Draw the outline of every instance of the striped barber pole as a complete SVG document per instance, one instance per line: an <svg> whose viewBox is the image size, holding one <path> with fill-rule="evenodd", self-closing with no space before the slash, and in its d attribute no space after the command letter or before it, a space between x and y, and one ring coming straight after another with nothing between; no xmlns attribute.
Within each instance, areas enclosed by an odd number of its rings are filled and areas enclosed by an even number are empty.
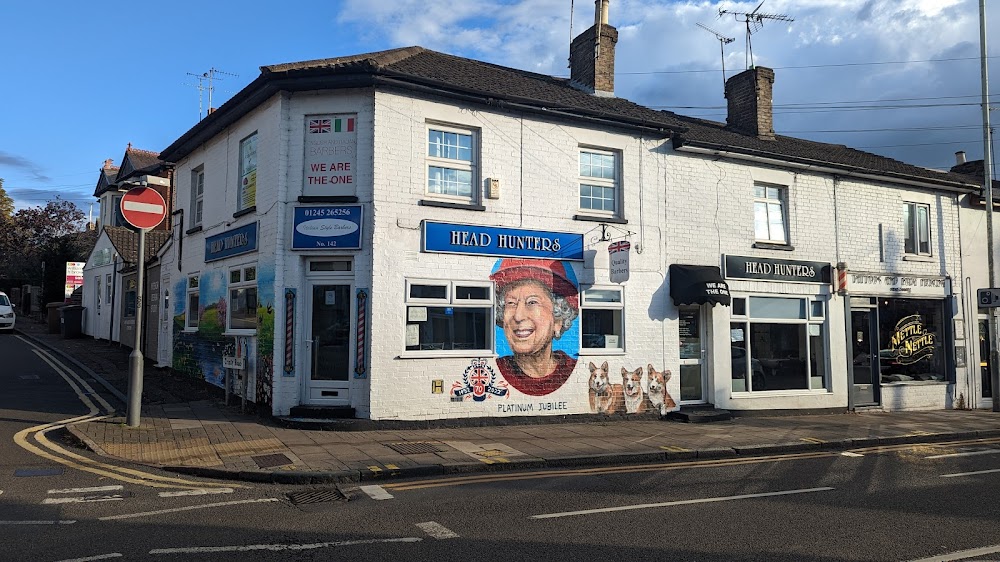
<svg viewBox="0 0 1000 562"><path fill-rule="evenodd" d="M366 354L366 349L367 329L366 325L367 309L367 291L364 289L357 289L357 342L356 357L355 378L365 378L367 369Z"/></svg>
<svg viewBox="0 0 1000 562"><path fill-rule="evenodd" d="M286 376L292 376L294 369L294 355L293 351L294 337L294 318L296 294L296 289L288 288L285 292L285 345L284 372Z"/></svg>
<svg viewBox="0 0 1000 562"><path fill-rule="evenodd" d="M835 288L839 295L846 295L848 291L848 270L846 262L839 262L837 265L836 287Z"/></svg>

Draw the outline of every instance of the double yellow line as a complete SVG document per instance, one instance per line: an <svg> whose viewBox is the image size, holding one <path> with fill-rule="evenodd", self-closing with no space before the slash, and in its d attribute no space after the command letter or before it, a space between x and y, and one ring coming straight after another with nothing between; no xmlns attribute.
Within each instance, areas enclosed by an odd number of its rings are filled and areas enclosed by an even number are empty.
<svg viewBox="0 0 1000 562"><path fill-rule="evenodd" d="M47 433L72 425L105 419L114 412L114 408L97 393L90 385L48 352L39 348L21 336L16 336L23 341L58 374L63 378L89 410L88 414L24 429L14 435L14 442L26 450L37 456L57 463L70 468L125 482L158 488L196 489L210 487L234 487L227 483L198 482L184 479L168 477L97 461L67 450L48 439ZM94 397L101 408L91 400L90 396Z"/></svg>

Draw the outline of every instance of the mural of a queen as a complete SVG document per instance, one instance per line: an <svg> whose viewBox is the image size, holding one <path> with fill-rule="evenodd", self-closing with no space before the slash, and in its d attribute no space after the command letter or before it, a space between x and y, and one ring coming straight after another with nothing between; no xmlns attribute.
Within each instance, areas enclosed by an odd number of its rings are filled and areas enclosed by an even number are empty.
<svg viewBox="0 0 1000 562"><path fill-rule="evenodd" d="M576 364L579 344L579 334L574 322L579 313L579 291L571 266L557 260L531 259L502 259L496 264L490 277L496 285L496 333L497 350L500 356L497 360L498 369L510 386L527 395L540 396L548 394L560 388L570 376Z"/></svg>

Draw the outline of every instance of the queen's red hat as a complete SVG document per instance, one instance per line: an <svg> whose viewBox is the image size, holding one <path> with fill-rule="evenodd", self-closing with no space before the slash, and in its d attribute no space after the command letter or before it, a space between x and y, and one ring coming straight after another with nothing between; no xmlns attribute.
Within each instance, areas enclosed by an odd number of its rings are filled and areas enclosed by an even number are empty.
<svg viewBox="0 0 1000 562"><path fill-rule="evenodd" d="M513 283L530 280L537 282L551 290L553 294L563 297L576 311L579 307L579 294L576 285L570 281L563 263L558 260L509 258L501 260L500 264L496 271L489 276L496 283L498 291L503 292L507 286Z"/></svg>

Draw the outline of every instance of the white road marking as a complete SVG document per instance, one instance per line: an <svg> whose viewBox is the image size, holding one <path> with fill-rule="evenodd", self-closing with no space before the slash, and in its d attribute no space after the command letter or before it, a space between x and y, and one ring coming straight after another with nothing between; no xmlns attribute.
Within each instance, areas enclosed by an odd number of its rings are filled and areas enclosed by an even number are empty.
<svg viewBox="0 0 1000 562"><path fill-rule="evenodd" d="M912 561L913 562L949 562L974 557L992 554L1000 552L1000 545L994 545L980 548L954 552L950 553L921 559Z"/></svg>
<svg viewBox="0 0 1000 562"><path fill-rule="evenodd" d="M80 488L58 489L48 490L47 494L64 494L81 493L102 492L123 490L123 486L119 485L110 485L106 486L88 487Z"/></svg>
<svg viewBox="0 0 1000 562"><path fill-rule="evenodd" d="M458 534L443 526L436 522L430 521L429 522L417 523L415 525L433 538L440 540L460 537Z"/></svg>
<svg viewBox="0 0 1000 562"><path fill-rule="evenodd" d="M26 520L24 521L0 521L0 525L56 525L75 524L77 520L54 520L50 521L40 520Z"/></svg>
<svg viewBox="0 0 1000 562"><path fill-rule="evenodd" d="M374 500L385 500L392 499L395 497L385 490L385 489L378 485L366 485L359 488Z"/></svg>
<svg viewBox="0 0 1000 562"><path fill-rule="evenodd" d="M226 494L235 492L232 488L213 488L209 489L195 489L170 492L161 492L157 495L164 498L170 497L191 496L215 494Z"/></svg>
<svg viewBox="0 0 1000 562"><path fill-rule="evenodd" d="M110 559L115 558L121 558L123 555L120 553L109 553L111 554L98 555L90 557L63 560L58 562L87 562Z"/></svg>
<svg viewBox="0 0 1000 562"><path fill-rule="evenodd" d="M544 514L529 516L529 519L544 519L622 511L696 504L779 496L835 490L831 487L822 487L818 488L804 489L721 497L706 498L649 504L643 504L567 512Z"/></svg>
<svg viewBox="0 0 1000 562"><path fill-rule="evenodd" d="M925 457L925 459L936 459L958 457L974 456L983 455L996 454L1000 454L1000 449L988 449L990 450L985 450L969 452L946 454Z"/></svg>
<svg viewBox="0 0 1000 562"><path fill-rule="evenodd" d="M98 496L68 497L56 498L47 498L41 502L44 505L60 504L73 503L91 503L96 502L119 501L124 499L123 495L117 494L112 495Z"/></svg>
<svg viewBox="0 0 1000 562"><path fill-rule="evenodd" d="M413 543L423 541L417 537L404 537L402 538L377 539L337 541L303 544L266 544L235 546L203 547L156 549L150 551L149 555L166 554L195 554L229 552L270 551L295 551L344 546L380 544L385 543Z"/></svg>
<svg viewBox="0 0 1000 562"><path fill-rule="evenodd" d="M278 498L264 498L260 499L243 500L191 506L154 511L110 516L101 517L97 520L103 521L124 519L172 513L200 509L219 507L224 507L233 505L257 503L278 502Z"/></svg>
<svg viewBox="0 0 1000 562"><path fill-rule="evenodd" d="M978 471L961 473L947 474L941 475L941 477L949 478L984 474L996 473L1000 472L1000 469L992 469L988 470Z"/></svg>
<svg viewBox="0 0 1000 562"><path fill-rule="evenodd" d="M842 456L853 457L863 457L864 455L857 453L846 451L841 453Z"/></svg>

